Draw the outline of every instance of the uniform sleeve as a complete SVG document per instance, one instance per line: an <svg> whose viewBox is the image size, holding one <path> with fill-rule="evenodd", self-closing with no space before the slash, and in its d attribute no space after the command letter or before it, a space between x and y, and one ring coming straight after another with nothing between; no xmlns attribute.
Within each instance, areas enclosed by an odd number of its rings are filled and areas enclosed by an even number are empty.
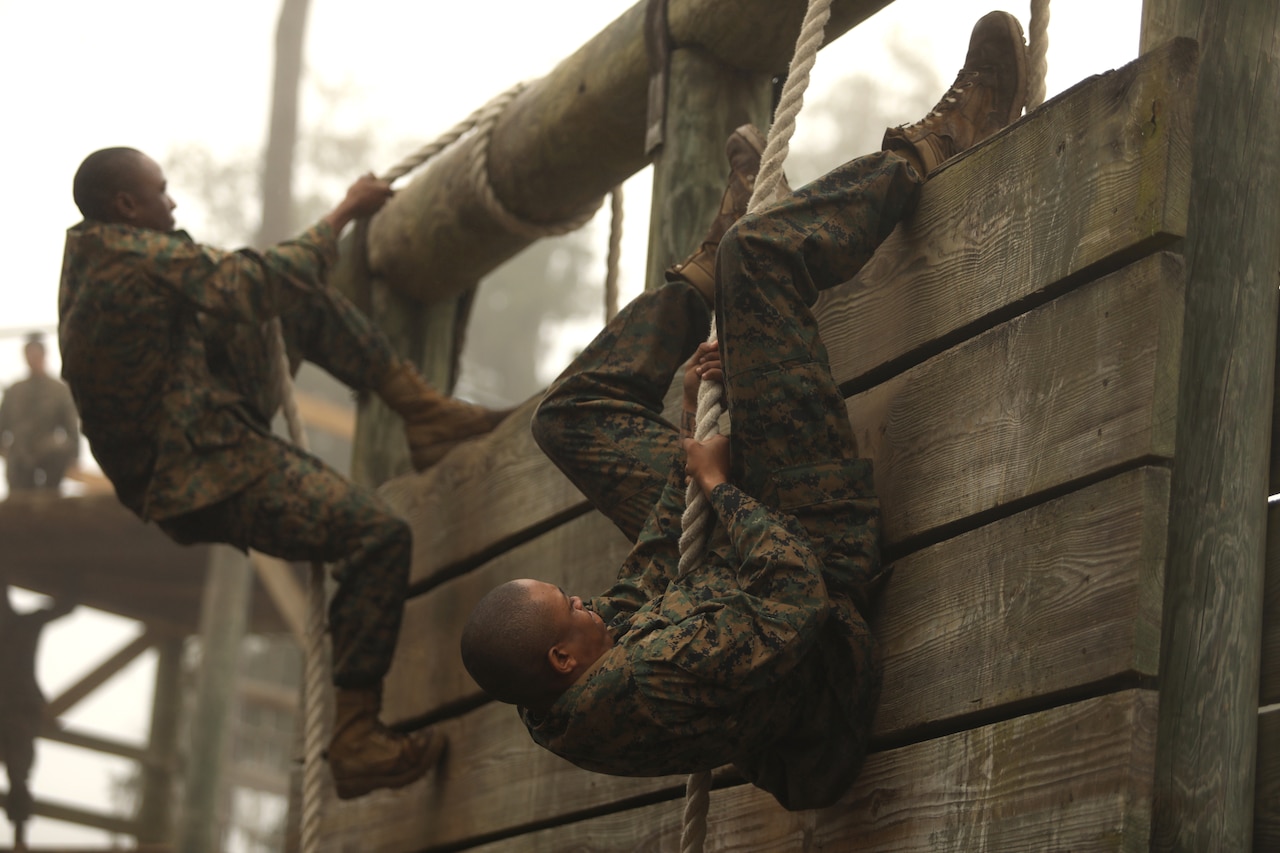
<svg viewBox="0 0 1280 853"><path fill-rule="evenodd" d="M148 271L202 311L247 322L260 322L278 315L288 303L291 290L315 288L323 285L325 274L337 256L336 239L332 227L322 221L297 238L277 245L260 253L248 248L230 252L194 243L174 235L164 235L162 244L149 234L147 238L157 242L147 249Z"/></svg>
<svg viewBox="0 0 1280 853"><path fill-rule="evenodd" d="M666 593L661 609L665 623L642 640L646 646L637 669L645 670L638 680L653 700L693 706L729 704L739 699L742 692L761 689L789 673L811 648L830 610L820 564L799 524L790 516L774 512L729 484L718 486L709 498L725 525L740 557L735 576L707 579L686 589L684 581Z"/></svg>

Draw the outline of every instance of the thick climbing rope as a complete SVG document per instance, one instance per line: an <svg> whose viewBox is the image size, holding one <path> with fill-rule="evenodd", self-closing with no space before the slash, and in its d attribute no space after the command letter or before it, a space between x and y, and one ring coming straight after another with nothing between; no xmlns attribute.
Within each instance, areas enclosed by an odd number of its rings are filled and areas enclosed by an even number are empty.
<svg viewBox="0 0 1280 853"><path fill-rule="evenodd" d="M304 753L302 791L302 813L300 821L300 848L305 853L311 853L319 849L322 796L324 780L323 764L324 704L326 673L324 664L325 610L324 569L321 563L313 562L308 577L308 594L306 628L307 648L304 663L304 682L303 691ZM271 359L275 362L275 374L283 412L291 439L296 446L305 451L310 448L293 392L292 374L279 317L269 323L268 333Z"/></svg>
<svg viewBox="0 0 1280 853"><path fill-rule="evenodd" d="M1029 37L1028 58L1029 70L1027 111L1035 109L1043 103L1046 93L1048 38L1048 27L1050 16L1050 0L1031 0L1031 12L1029 26Z"/></svg>
<svg viewBox="0 0 1280 853"><path fill-rule="evenodd" d="M623 187L620 183L611 192L611 200L610 209L611 213L610 234L606 263L606 275L604 287L604 319L606 323L619 311L619 282L624 202Z"/></svg>
<svg viewBox="0 0 1280 853"><path fill-rule="evenodd" d="M830 15L831 0L809 0L789 72L766 144L747 211L755 212L775 198L782 184L783 167L817 54L823 42L825 27ZM686 492L686 509L682 518L682 533L679 543L679 573L682 577L701 562L713 516L709 501L695 482L689 482ZM687 782L680 853L701 853L706 839L711 772L704 771L690 775ZM719 420L723 412L724 389L722 383L703 380L699 385L694 437L699 442L719 433ZM717 333L713 316L709 340L715 340Z"/></svg>

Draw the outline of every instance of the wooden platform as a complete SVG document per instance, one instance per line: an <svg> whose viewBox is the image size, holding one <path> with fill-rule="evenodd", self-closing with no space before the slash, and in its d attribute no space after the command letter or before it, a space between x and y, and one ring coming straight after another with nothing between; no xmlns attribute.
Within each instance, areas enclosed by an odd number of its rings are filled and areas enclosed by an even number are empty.
<svg viewBox="0 0 1280 853"><path fill-rule="evenodd" d="M1163 591L1182 339L1185 272L1175 245L1186 229L1194 50L1185 42L1155 52L1124 69L1086 81L947 167L926 185L918 212L895 232L857 279L823 295L818 315L863 453L873 458L883 506L886 553L896 567L875 625L886 649L884 697L875 724L875 748L857 785L831 810L793 814L725 771L712 798L707 849L768 853L815 849L874 851L1147 851L1151 832ZM390 482L382 491L412 522L415 534L414 587L386 697L386 716L408 727L436 721L452 740L445 766L413 787L325 807L324 850L632 851L678 849L684 778L613 778L587 773L534 746L511 707L486 701L457 659L458 631L475 601L494 585L513 577L536 576L586 595L605 588L629 546L539 453L528 433L529 405L487 439L459 450L429 473ZM1261 717L1257 851L1275 849L1280 833L1280 715ZM1263 702L1280 694L1280 655L1270 654ZM1274 585L1268 602L1271 649L1280 641L1280 606Z"/></svg>
<svg viewBox="0 0 1280 853"><path fill-rule="evenodd" d="M144 524L118 502L112 494L77 497L15 495L0 503L0 578L15 585L57 597L65 595L83 605L144 622L162 633L187 634L197 632L209 550L204 546L180 547L153 525ZM264 589L254 596L251 622L253 631L267 634L288 629Z"/></svg>

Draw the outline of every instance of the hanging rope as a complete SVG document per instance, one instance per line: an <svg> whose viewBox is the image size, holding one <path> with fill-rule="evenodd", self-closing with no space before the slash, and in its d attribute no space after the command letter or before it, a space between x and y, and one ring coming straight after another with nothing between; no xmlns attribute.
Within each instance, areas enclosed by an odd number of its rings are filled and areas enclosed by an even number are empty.
<svg viewBox="0 0 1280 853"><path fill-rule="evenodd" d="M324 702L326 673L324 668L326 604L323 564L311 563L309 575L306 628L307 645L304 663L303 720L304 726L303 747L302 815L300 822L300 846L303 853L313 853L319 848L324 775L322 754L324 747ZM293 391L291 369L279 318L274 318L268 326L269 343L283 411L291 439L296 446L305 451L310 448Z"/></svg>
<svg viewBox="0 0 1280 853"><path fill-rule="evenodd" d="M606 324L619 311L619 278L624 207L623 186L620 184L611 191L611 213L610 234L606 265L606 276L604 290L604 319Z"/></svg>
<svg viewBox="0 0 1280 853"><path fill-rule="evenodd" d="M1050 16L1050 0L1032 0L1029 27L1028 66L1028 93L1027 112L1043 104L1046 93L1047 62L1048 44L1048 27Z"/></svg>
<svg viewBox="0 0 1280 853"><path fill-rule="evenodd" d="M825 26L830 16L831 0L809 0L789 72L768 138L747 212L755 212L774 198L782 184L783 166L810 78L810 74L823 41ZM708 532L713 523L713 515L709 501L695 482L690 482L686 490L686 509L682 518L682 533L679 543L679 574L683 576L701 561ZM705 771L690 775L687 783L680 853L701 853L706 838L711 772ZM719 420L723 411L724 389L722 383L702 381L699 386L694 438L700 442L719 432ZM715 340L717 333L713 315L709 340Z"/></svg>

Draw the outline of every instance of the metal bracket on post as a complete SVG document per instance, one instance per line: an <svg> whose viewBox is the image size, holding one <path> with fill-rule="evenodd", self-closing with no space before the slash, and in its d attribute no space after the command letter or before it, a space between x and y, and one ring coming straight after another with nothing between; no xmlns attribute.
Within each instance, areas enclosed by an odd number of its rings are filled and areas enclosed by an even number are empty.
<svg viewBox="0 0 1280 853"><path fill-rule="evenodd" d="M667 0L649 0L646 10L645 31L646 51L649 65L648 108L645 141L645 155L652 158L664 142L668 83L672 42L668 27Z"/></svg>

